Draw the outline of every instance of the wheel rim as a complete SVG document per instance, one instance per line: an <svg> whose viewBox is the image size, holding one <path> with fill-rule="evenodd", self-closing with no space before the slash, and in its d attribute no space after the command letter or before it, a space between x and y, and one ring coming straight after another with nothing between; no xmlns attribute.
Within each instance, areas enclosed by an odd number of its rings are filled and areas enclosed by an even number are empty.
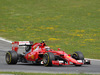
<svg viewBox="0 0 100 75"><path fill-rule="evenodd" d="M6 59L6 60L9 64L10 60L10 56L7 52Z"/></svg>
<svg viewBox="0 0 100 75"><path fill-rule="evenodd" d="M77 60L78 60L78 56L75 54L73 54L73 57Z"/></svg>
<svg viewBox="0 0 100 75"><path fill-rule="evenodd" d="M43 63L46 64L47 64L48 60L48 56L46 55L44 55L43 59Z"/></svg>

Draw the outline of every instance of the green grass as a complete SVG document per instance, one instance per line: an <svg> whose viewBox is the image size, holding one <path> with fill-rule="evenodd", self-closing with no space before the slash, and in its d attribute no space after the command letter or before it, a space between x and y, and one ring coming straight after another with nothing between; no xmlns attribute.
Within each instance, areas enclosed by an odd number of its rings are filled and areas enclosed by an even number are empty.
<svg viewBox="0 0 100 75"><path fill-rule="evenodd" d="M56 50L59 47L63 50L68 53L72 53L75 51L82 51L86 58L93 58L100 59L100 0L0 0L0 37L3 37L7 39L15 41L19 41L30 40L36 42L40 42L40 40L46 40L48 45L52 48Z"/></svg>
<svg viewBox="0 0 100 75"><path fill-rule="evenodd" d="M97 74L83 74L83 73L80 73L80 74L53 74L53 73L24 73L24 72L0 72L0 74L14 74L14 75L97 75ZM99 75L99 74L98 75Z"/></svg>

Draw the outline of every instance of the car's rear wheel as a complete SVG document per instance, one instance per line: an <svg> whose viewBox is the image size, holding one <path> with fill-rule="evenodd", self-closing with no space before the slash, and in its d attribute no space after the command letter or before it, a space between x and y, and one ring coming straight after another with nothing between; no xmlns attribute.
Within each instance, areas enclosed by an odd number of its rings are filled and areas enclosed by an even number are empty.
<svg viewBox="0 0 100 75"><path fill-rule="evenodd" d="M5 57L7 64L17 64L18 56L17 52L15 51L9 51L6 53L6 57Z"/></svg>
<svg viewBox="0 0 100 75"><path fill-rule="evenodd" d="M52 66L52 60L55 60L55 57L53 53L49 52L45 53L43 56L43 60L44 66Z"/></svg>
<svg viewBox="0 0 100 75"><path fill-rule="evenodd" d="M72 59L73 58L77 60L82 60L83 61L84 60L84 56L82 52L78 51L77 51L72 55ZM76 65L74 66L82 66L80 65L74 64Z"/></svg>

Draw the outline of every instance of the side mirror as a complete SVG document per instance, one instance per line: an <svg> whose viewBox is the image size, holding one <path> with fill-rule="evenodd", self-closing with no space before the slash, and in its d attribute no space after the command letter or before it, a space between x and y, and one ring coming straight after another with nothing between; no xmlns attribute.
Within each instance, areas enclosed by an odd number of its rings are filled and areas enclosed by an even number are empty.
<svg viewBox="0 0 100 75"><path fill-rule="evenodd" d="M58 50L61 50L59 47Z"/></svg>

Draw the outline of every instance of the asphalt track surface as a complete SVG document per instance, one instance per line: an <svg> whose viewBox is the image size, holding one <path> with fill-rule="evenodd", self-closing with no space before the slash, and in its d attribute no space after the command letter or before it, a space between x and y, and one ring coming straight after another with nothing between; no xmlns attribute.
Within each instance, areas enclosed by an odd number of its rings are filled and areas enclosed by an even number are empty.
<svg viewBox="0 0 100 75"><path fill-rule="evenodd" d="M100 74L100 60L91 60L91 65L84 65L80 67L75 67L74 65L60 66L46 67L45 67L42 65L36 65L30 64L20 63L20 62L16 64L18 65L7 65L5 61L5 53L10 50L11 50L11 43L10 43L0 40L0 71L9 71L13 72L11 71L16 72L34 72L38 73L36 72L41 73L80 73L95 74ZM23 47L19 49L19 52L24 52L24 48Z"/></svg>

